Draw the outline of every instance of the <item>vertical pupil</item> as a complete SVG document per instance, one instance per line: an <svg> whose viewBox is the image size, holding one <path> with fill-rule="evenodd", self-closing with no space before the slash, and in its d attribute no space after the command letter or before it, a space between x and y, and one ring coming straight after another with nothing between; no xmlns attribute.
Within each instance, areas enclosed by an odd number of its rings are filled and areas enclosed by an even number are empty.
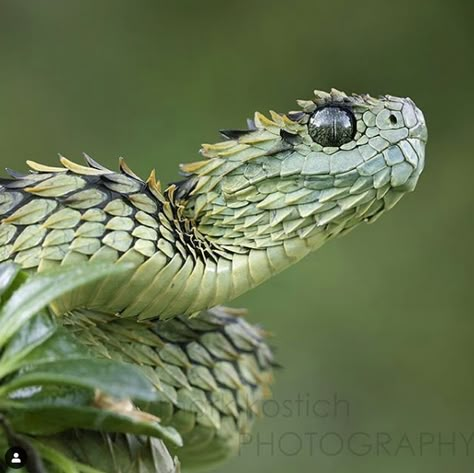
<svg viewBox="0 0 474 473"><path fill-rule="evenodd" d="M337 130L338 126L337 115L335 114L333 114L332 119L332 141L334 144L337 140Z"/></svg>

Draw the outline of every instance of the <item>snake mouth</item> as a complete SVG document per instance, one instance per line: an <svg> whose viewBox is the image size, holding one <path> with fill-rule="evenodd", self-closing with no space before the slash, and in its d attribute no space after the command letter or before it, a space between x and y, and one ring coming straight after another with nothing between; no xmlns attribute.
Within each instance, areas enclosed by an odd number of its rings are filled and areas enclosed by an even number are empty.
<svg viewBox="0 0 474 473"><path fill-rule="evenodd" d="M416 139L420 141L424 144L426 144L428 137L428 133L427 128L424 122L420 122L414 127L409 129L409 138L414 139Z"/></svg>
<svg viewBox="0 0 474 473"><path fill-rule="evenodd" d="M409 128L409 138L421 140L425 145L428 138L428 133L425 119L423 113L415 104L410 98L407 98L407 103L404 107L402 112L404 116L406 123Z"/></svg>
<svg viewBox="0 0 474 473"><path fill-rule="evenodd" d="M410 98L406 98L401 112L405 124L408 129L408 137L389 147L384 153L385 159L390 168L391 176L390 183L392 188L398 192L408 192L413 191L424 168L425 160L425 148L428 137L428 133L425 119L421 111Z"/></svg>
<svg viewBox="0 0 474 473"><path fill-rule="evenodd" d="M397 192L410 192L414 190L424 167L424 151L426 141L420 138L409 138L389 148L384 153L384 157L390 171L390 187Z"/></svg>

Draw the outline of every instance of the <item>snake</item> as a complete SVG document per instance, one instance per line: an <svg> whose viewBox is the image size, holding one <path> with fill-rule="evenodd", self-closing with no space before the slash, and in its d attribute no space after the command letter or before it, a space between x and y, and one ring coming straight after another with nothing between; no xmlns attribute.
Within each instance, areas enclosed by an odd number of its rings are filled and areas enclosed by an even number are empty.
<svg viewBox="0 0 474 473"><path fill-rule="evenodd" d="M270 112L266 115L256 112L243 129L221 129L222 141L201 146L202 159L180 165L181 179L163 189L153 170L145 181L135 174L121 157L118 172L106 168L86 154L84 165L60 156L58 167L28 161L29 173L7 170L9 177L0 179L0 262L15 262L29 272L42 272L62 266L91 262L128 263L130 270L108 276L98 284L84 286L56 300L49 308L73 335L99 357L123 360L141 367L161 397L148 411L159 416L163 424L175 427L183 438L183 446L176 451L184 467L209 466L238 452L239 437L251 428L262 400L268 395L275 363L263 330L247 322L236 309L222 306L307 256L333 238L347 234L361 223L372 223L415 188L424 167L427 128L423 114L411 99L388 95L350 94L332 88L329 92L316 90L310 99L297 101L298 109L285 113ZM74 443L72 438L90 441L96 433L79 430L77 434L63 433L54 439L66 448ZM69 453L84 461L78 449ZM104 464L103 471L119 471Z"/></svg>

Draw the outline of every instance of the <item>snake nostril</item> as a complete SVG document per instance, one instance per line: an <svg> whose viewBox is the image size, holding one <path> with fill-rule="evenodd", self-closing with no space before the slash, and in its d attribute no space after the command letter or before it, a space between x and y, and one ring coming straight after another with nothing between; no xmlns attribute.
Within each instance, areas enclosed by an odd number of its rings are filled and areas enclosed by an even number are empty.
<svg viewBox="0 0 474 473"><path fill-rule="evenodd" d="M389 120L392 125L396 125L397 123L397 117L393 114L392 113L389 117Z"/></svg>

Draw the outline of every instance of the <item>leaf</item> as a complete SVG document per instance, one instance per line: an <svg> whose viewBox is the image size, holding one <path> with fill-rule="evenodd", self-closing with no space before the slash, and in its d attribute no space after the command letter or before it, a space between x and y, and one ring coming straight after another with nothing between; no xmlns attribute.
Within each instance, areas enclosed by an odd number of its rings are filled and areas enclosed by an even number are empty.
<svg viewBox="0 0 474 473"><path fill-rule="evenodd" d="M2 330L0 334L0 349L9 340L16 331L44 307L60 296L84 284L93 282L110 274L123 272L130 269L130 265L122 264L87 263L82 265L68 267L68 266L32 276L18 289L13 294L4 304L0 311L0 326Z"/></svg>
<svg viewBox="0 0 474 473"><path fill-rule="evenodd" d="M19 266L13 263L6 263L0 265L0 296L2 296L7 289L8 289L15 279L17 275L20 270Z"/></svg>
<svg viewBox="0 0 474 473"><path fill-rule="evenodd" d="M133 415L128 415L111 410L103 409L91 406L85 406L72 403L68 405L60 404L55 405L45 404L30 404L24 403L14 408L9 414L9 418L12 425L17 431L37 435L50 435L64 431L71 428L80 428L108 432L118 432L157 437L172 443L178 447L182 445L182 439L178 432L172 427L162 425L157 421L149 421Z"/></svg>
<svg viewBox="0 0 474 473"><path fill-rule="evenodd" d="M46 312L40 312L38 315L27 322L18 330L8 344L3 353L2 357L2 361L10 358L27 349L31 351L46 340L53 335L57 328L57 325L54 319Z"/></svg>
<svg viewBox="0 0 474 473"><path fill-rule="evenodd" d="M11 296L16 289L27 280L28 276L26 272L22 271L21 270L20 266L12 263L4 263L0 265L0 270L8 266L14 266L17 270L15 275L13 278L13 269L7 271L11 273L5 280L5 286L0 297L0 303L3 305ZM6 284L8 280L8 288Z"/></svg>
<svg viewBox="0 0 474 473"><path fill-rule="evenodd" d="M130 364L111 360L95 359L89 359L85 358L48 362L35 365L33 369L27 371L16 377L8 383L0 387L0 396L18 389L29 386L56 385L67 385L99 390L119 399L131 399L143 401L153 401L157 399L157 392L153 386L137 368Z"/></svg>
<svg viewBox="0 0 474 473"><path fill-rule="evenodd" d="M64 360L92 358L89 351L85 346L81 344L69 333L62 327L57 327L53 334L47 339L25 355L21 362L22 366L31 365L36 365L48 362Z"/></svg>
<svg viewBox="0 0 474 473"><path fill-rule="evenodd" d="M128 439L130 434L160 438L177 446L182 446L182 439L174 428L161 425L159 419L136 408L129 399L135 400L140 404L157 401L159 394L140 369L126 363L93 358L93 354L79 342L43 308L62 295L84 284L88 284L110 274L129 270L132 266L123 264L89 263L74 267L65 267L28 277L16 264L0 264L0 384L0 408L15 430L28 434L63 435L65 430L78 429L98 430L104 432L122 432ZM94 469L73 462L68 465L55 448L40 453L62 471L90 471ZM102 397L95 397L95 393L101 393Z"/></svg>
<svg viewBox="0 0 474 473"><path fill-rule="evenodd" d="M87 358L89 354L88 349L79 343L62 327L58 327L54 318L48 313L44 312L40 312L37 316L32 318L27 324L20 328L7 345L2 357L0 359L0 379L6 375L24 366L38 364L53 361L77 358Z"/></svg>
<svg viewBox="0 0 474 473"><path fill-rule="evenodd" d="M0 379L6 375L19 368L23 359L38 346L45 343L45 341L53 335L57 328L56 324L49 314L41 312L30 320L15 333L13 337L7 345L0 359Z"/></svg>

